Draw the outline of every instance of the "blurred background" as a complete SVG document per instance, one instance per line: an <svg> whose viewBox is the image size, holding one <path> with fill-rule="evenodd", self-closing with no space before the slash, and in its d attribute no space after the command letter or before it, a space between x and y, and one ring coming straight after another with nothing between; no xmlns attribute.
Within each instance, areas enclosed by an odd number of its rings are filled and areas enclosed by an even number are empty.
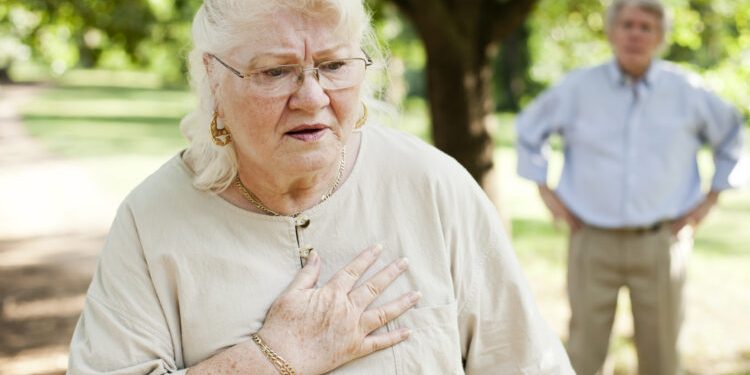
<svg viewBox="0 0 750 375"><path fill-rule="evenodd" d="M185 57L190 47L190 21L201 0L64 1L48 0L3 0L0 4L0 374L64 374L68 345L101 247L118 204L134 186L186 145L178 130L179 120L197 104L186 81ZM527 0L528 11L513 14L483 14L484 22L509 22L489 49L488 126L503 214L509 221L515 248L545 316L564 341L567 335L568 308L565 292L565 232L555 229L532 184L516 177L513 118L524 105L570 70L603 62L610 57L602 13L609 1L591 0ZM687 317L683 339L684 363L688 374L750 374L750 193L747 189L728 192L698 232L689 271ZM749 116L750 104L750 0L664 0L673 13L674 23L663 56L703 76L711 87ZM388 67L391 77L383 96L402 111L391 125L432 141L433 125L441 114L430 110L426 66L431 54L424 27L416 28L414 7L424 1L367 1L374 12L376 32L390 52ZM621 295L609 367L615 374L635 374L636 363L627 293ZM710 154L703 152L699 159L704 176L711 176ZM552 168L558 172L562 161L557 151Z"/></svg>

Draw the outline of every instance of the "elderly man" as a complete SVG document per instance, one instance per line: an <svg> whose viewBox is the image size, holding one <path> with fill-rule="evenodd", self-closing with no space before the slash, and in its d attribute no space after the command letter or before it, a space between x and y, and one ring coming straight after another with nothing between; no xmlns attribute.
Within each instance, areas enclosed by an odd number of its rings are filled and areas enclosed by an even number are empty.
<svg viewBox="0 0 750 375"><path fill-rule="evenodd" d="M619 289L626 286L630 291L640 374L668 375L680 372L677 345L683 311L683 288L687 256L692 250L693 229L715 204L721 191L732 187L731 174L743 149L741 135L743 120L736 110L703 87L700 81L668 63L655 59L667 28L664 8L658 0L614 0L608 12L607 32L615 57L611 62L571 73L557 86L543 94L521 114L518 120L518 174L537 183L541 197L556 219L564 220L570 228L568 287L571 310L569 354L578 375L589 375L601 370L606 357ZM547 139L553 133L560 134L564 142L564 167L556 192L547 187ZM696 155L701 145L707 145L713 150L715 170L709 193L702 193Z"/></svg>

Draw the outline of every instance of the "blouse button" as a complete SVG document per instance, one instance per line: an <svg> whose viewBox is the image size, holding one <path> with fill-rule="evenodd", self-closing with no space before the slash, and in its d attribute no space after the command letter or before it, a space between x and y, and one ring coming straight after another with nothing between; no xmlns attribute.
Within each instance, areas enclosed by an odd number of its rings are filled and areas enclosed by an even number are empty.
<svg viewBox="0 0 750 375"><path fill-rule="evenodd" d="M299 256L302 258L307 258L312 250L314 250L314 248L312 246L308 245L300 248L299 249Z"/></svg>
<svg viewBox="0 0 750 375"><path fill-rule="evenodd" d="M310 223L310 219L302 214L295 219L295 224L297 227L306 228Z"/></svg>

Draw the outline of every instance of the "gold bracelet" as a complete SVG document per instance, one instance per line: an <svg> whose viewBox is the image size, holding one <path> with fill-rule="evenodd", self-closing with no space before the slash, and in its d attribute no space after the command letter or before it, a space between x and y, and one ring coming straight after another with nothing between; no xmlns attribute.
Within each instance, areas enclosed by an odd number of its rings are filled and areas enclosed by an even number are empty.
<svg viewBox="0 0 750 375"><path fill-rule="evenodd" d="M274 366L278 370L281 375L296 375L295 369L285 360L281 357L268 346L266 345L257 333L251 335L252 340L257 344L261 351Z"/></svg>

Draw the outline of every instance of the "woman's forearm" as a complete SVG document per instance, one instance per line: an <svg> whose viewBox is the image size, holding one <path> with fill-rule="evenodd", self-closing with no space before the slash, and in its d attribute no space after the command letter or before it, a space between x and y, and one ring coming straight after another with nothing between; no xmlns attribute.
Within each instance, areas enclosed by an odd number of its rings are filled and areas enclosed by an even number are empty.
<svg viewBox="0 0 750 375"><path fill-rule="evenodd" d="M249 373L261 375L278 375L279 373L265 356L254 342L248 341L238 344L219 353L195 366L188 369L187 374L192 375L215 374L228 374Z"/></svg>

